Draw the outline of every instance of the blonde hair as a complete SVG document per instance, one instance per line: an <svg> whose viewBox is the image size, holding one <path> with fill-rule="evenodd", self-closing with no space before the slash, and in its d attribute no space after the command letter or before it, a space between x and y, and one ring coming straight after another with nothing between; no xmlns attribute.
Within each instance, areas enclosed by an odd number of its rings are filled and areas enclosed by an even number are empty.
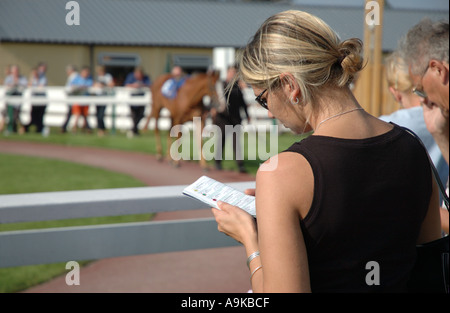
<svg viewBox="0 0 450 313"><path fill-rule="evenodd" d="M387 56L385 60L386 76L387 81L389 87L393 87L396 90L403 92L407 92L412 90L413 86L409 73L409 69L407 64L401 56L400 53L396 51Z"/></svg>
<svg viewBox="0 0 450 313"><path fill-rule="evenodd" d="M241 78L250 85L261 88L273 88L280 83L279 74L286 72L292 73L300 86L301 94L301 102L312 103L322 86L335 87L341 87L348 86L363 66L363 59L361 55L362 47L361 39L353 38L341 42L337 34L321 19L303 11L290 10L273 15L265 21L244 49L239 57L240 71Z"/></svg>

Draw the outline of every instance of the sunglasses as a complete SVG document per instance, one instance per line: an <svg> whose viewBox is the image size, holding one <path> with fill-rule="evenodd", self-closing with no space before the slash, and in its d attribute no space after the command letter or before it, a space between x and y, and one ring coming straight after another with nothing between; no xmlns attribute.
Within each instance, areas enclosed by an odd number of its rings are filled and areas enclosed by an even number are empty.
<svg viewBox="0 0 450 313"><path fill-rule="evenodd" d="M264 109L269 110L267 104L267 99L262 99L263 94L269 89L266 89L260 93L255 99L255 101L261 105Z"/></svg>

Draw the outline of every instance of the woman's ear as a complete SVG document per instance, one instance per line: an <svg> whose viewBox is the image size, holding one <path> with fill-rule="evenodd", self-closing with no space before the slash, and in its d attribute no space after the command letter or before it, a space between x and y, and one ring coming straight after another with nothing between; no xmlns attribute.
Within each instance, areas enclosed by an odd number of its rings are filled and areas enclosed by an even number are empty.
<svg viewBox="0 0 450 313"><path fill-rule="evenodd" d="M298 104L299 100L301 97L301 93L299 85L292 73L286 72L288 73L282 73L280 76L281 87L284 93L289 100L294 104Z"/></svg>

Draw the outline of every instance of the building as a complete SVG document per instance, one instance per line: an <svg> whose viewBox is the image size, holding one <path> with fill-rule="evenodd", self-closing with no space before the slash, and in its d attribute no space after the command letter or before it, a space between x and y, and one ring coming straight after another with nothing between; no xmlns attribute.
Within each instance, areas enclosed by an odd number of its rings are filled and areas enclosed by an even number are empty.
<svg viewBox="0 0 450 313"><path fill-rule="evenodd" d="M118 85L122 83L126 74L136 66L141 66L153 78L167 71L174 65L180 65L188 72L206 70L210 65L219 64L216 56L228 55L227 60L234 59L234 50L244 46L262 22L271 15L277 12L289 9L305 10L322 18L340 33L341 38L358 37L363 39L364 7L340 7L336 1L336 6L310 6L281 3L230 2L212 1L114 0L83 0L73 1L51 0L1 0L0 5L0 68L4 69L10 64L19 64L23 75L27 75L36 64L41 61L47 62L49 85L63 85L66 79L64 70L67 64L95 66L99 64L104 65L114 76ZM408 10L398 10L386 7L384 11L383 51L391 51L396 47L398 39L413 25L426 15L434 19L448 19L448 12ZM0 83L5 78L3 69L0 73ZM224 50L216 49L222 47L228 48Z"/></svg>

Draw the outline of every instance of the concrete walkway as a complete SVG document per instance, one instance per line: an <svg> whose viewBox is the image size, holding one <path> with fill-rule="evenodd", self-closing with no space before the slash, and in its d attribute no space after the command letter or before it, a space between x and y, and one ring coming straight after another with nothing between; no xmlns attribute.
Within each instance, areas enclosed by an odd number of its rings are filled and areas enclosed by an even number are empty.
<svg viewBox="0 0 450 313"><path fill-rule="evenodd" d="M245 264L246 260L245 251L242 246L234 247L178 252L111 258L95 261L80 269L80 286L67 286L63 275L52 280L24 291L32 293L103 293L107 292L136 293L246 293L250 288L249 273ZM70 161L84 164L130 175L150 186L189 184L204 174L223 182L254 181L254 176L235 172L211 170L206 173L195 162L183 162L180 168L174 168L166 162L160 162L153 156L147 154L86 147L70 147L37 143L14 142L0 139L0 153L35 156ZM212 212L208 209L177 212L158 213L154 220L185 219L203 217L212 217Z"/></svg>

